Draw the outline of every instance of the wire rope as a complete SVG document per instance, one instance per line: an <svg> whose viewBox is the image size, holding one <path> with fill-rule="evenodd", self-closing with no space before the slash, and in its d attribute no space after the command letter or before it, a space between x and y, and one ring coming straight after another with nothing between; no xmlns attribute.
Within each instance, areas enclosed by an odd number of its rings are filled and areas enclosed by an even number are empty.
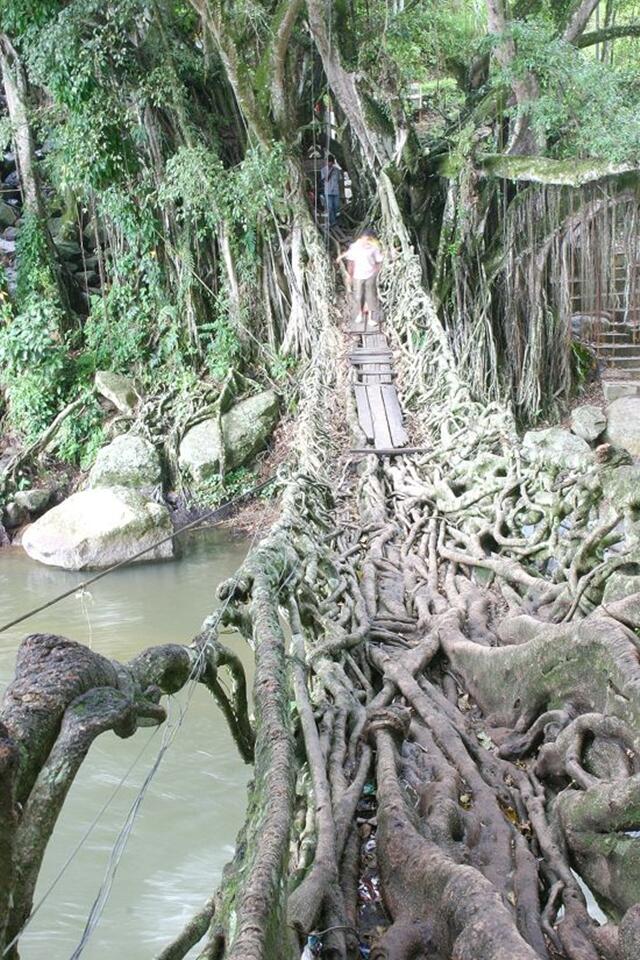
<svg viewBox="0 0 640 960"><path fill-rule="evenodd" d="M181 727L199 682L197 678L205 654L206 644L198 650L185 686L187 692L185 705L180 707L177 721L172 723L171 719L162 727L163 733L162 742L157 755L130 808L111 850L105 874L92 905L82 936L70 960L78 960L98 924L112 888L120 861L123 855L134 824L150 785L165 755ZM2 957L16 944L68 869L141 759L149 744L161 728L157 726L150 736L57 873L19 931L3 951ZM231 599L232 590L223 604L216 612L218 618L223 614ZM255 545L258 535L257 530L250 541L249 552ZM239 569L234 577L237 585L240 574ZM283 588L291 577L278 588ZM169 704L176 701L169 697Z"/></svg>
<svg viewBox="0 0 640 960"><path fill-rule="evenodd" d="M174 539L182 533L215 518L216 514L222 514L211 526L225 519L228 511L263 490L277 478L273 475L227 503L208 511L203 515L175 530L169 535L137 552L131 556L107 568L94 576L87 579L22 615L6 623L0 627L0 634L48 608L73 594L85 590L87 586L96 582L118 569L123 568L142 556L169 541Z"/></svg>
<svg viewBox="0 0 640 960"><path fill-rule="evenodd" d="M109 796L66 859L43 894L32 909L28 918L10 943L4 948L2 956L6 955L16 944L24 932L29 926L72 863L94 830L146 751L149 745L161 727L156 727L152 732Z"/></svg>
<svg viewBox="0 0 640 960"><path fill-rule="evenodd" d="M199 682L199 675L207 645L203 644L198 651L185 686L187 692L184 706L180 705L177 719L173 724L169 721L163 728L163 736L161 746L153 763L129 810L112 848L103 879L92 905L80 941L68 960L79 960L88 942L98 925L112 889L120 862L123 856L136 819L148 790L169 748L173 743L183 723ZM219 620L233 597L233 590L230 590L222 606L215 612ZM247 552L251 552L255 545L258 535L257 530L253 536ZM237 586L241 572L239 568L233 580Z"/></svg>

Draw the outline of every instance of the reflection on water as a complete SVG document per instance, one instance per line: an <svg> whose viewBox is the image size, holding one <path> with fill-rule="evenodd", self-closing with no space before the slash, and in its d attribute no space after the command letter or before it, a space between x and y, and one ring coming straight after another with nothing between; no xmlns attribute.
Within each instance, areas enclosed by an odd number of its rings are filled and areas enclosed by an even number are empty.
<svg viewBox="0 0 640 960"><path fill-rule="evenodd" d="M251 769L242 763L217 705L203 688L195 688L182 724L150 786L115 877L111 894L98 926L82 955L85 960L104 960L115 955L125 960L150 960L210 896L230 855L244 814L245 788ZM224 533L215 531L192 537L181 560L162 564L140 564L115 572L89 588L85 596L74 595L0 636L0 683L3 687L12 676L16 647L28 632L49 631L86 643L105 656L126 660L149 644L189 641L215 604L215 587L239 567L248 546ZM126 741L105 733L94 744L70 792L46 856L36 896L38 903L107 800L108 807L42 906L21 942L22 960L63 960L73 954L108 865L110 852L130 808L160 748L166 728L143 729ZM37 565L18 550L0 550L0 622L4 623L89 576ZM249 668L252 658L239 637L223 637ZM187 699L184 693L167 703L174 722ZM123 784L121 779L139 757Z"/></svg>

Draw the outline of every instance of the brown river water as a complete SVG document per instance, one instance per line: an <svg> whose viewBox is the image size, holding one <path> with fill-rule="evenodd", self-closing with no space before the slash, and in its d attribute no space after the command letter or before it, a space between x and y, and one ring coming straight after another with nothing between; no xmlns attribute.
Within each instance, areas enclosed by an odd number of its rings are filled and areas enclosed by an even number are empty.
<svg viewBox="0 0 640 960"><path fill-rule="evenodd" d="M217 705L203 688L169 699L169 722L160 728L143 728L126 741L104 733L95 742L72 787L45 858L36 895L36 904L44 897L21 941L21 960L64 960L81 955L85 960L151 960L212 893L230 856L245 809L245 787L252 771L241 761ZM88 593L74 595L0 636L0 689L11 679L18 643L28 632L55 632L86 644L107 657L126 660L151 643L188 642L216 603L215 587L238 569L249 545L220 530L191 535L181 559L161 564L137 564L112 574L88 588ZM5 623L89 576L46 567L28 559L20 549L0 550L0 623ZM146 792L115 875L100 919L80 954L75 952L109 866L111 852L139 791L158 755L164 738L176 726L177 730ZM251 654L238 636L221 637L250 666Z"/></svg>

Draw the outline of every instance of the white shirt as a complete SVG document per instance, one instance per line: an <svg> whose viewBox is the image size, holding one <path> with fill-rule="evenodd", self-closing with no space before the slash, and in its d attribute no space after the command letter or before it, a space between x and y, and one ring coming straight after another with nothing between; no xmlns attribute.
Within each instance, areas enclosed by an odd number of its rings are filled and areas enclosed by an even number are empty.
<svg viewBox="0 0 640 960"><path fill-rule="evenodd" d="M354 265L353 274L353 279L360 280L367 280L374 276L378 271L379 266L383 261L383 255L378 242L371 238L361 238L353 243L344 255L345 259L352 261Z"/></svg>

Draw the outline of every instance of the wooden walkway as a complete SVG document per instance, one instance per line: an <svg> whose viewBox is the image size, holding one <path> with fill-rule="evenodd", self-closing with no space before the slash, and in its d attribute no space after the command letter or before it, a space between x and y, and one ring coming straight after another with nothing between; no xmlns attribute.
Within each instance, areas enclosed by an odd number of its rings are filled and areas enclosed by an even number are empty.
<svg viewBox="0 0 640 960"><path fill-rule="evenodd" d="M406 452L409 439L404 426L402 412L394 383L393 358L386 337L379 329L354 325L346 329L353 339L349 360L354 371L354 390L359 423L371 452L383 455L392 455ZM366 450L352 451L359 453L368 452Z"/></svg>

